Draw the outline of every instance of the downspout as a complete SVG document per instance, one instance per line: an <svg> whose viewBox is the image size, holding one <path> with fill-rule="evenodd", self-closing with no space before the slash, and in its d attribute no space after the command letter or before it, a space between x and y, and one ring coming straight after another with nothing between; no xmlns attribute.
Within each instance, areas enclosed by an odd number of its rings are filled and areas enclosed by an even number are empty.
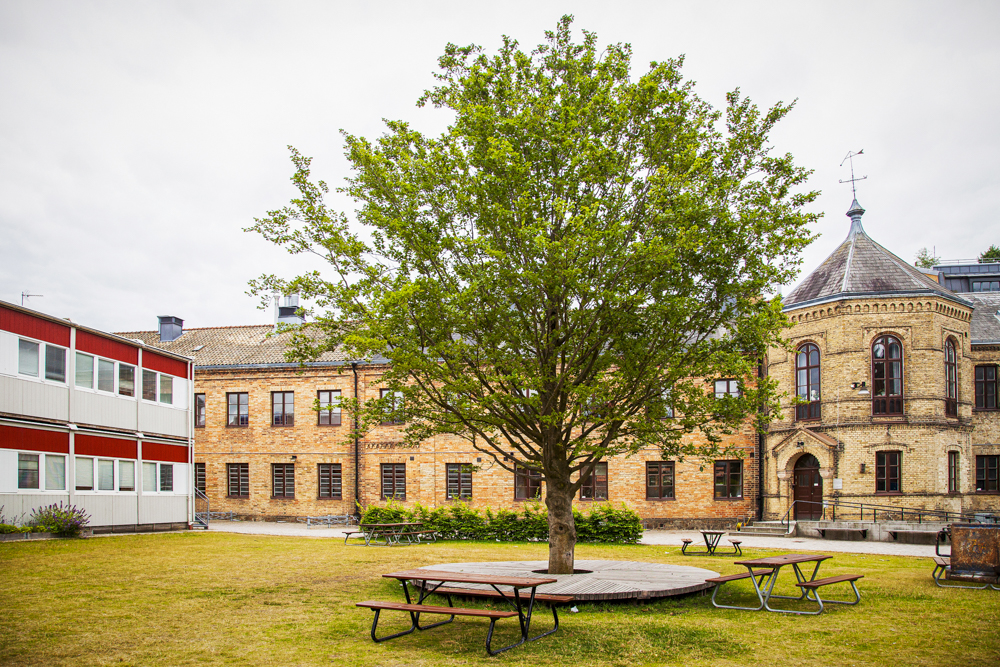
<svg viewBox="0 0 1000 667"><path fill-rule="evenodd" d="M357 411L352 417L352 427L354 431L354 460L355 484L354 495L355 503L354 514L359 522L361 517L360 506L360 460L359 437L357 421ZM351 365L354 378L354 397L356 404L358 400L358 383L357 362L352 362Z"/></svg>
<svg viewBox="0 0 1000 667"><path fill-rule="evenodd" d="M758 415L757 442L758 446L757 457L757 475L758 479L757 506L757 512L756 521L764 521L764 467L765 445L765 436L761 430L763 426L765 414L765 407L762 401L758 408ZM764 359L758 364L758 378L762 379L766 377L766 353Z"/></svg>

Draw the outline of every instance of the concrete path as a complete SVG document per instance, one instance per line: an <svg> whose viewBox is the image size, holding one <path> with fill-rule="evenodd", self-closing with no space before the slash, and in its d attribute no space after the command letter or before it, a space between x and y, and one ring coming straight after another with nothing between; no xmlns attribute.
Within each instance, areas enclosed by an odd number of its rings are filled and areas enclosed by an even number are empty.
<svg viewBox="0 0 1000 667"><path fill-rule="evenodd" d="M742 549L757 548L782 550L786 552L805 551L816 551L930 557L935 555L934 545L904 544L890 542L848 541L793 537L777 537L741 535ZM345 530L354 530L354 527L307 528L305 524L295 523L214 521L209 525L212 531L259 535L306 537L317 538L343 538ZM682 538L694 539L694 546L703 545L703 539L698 531L649 530L644 532L640 544L673 547L680 547ZM727 544L724 536L720 549Z"/></svg>

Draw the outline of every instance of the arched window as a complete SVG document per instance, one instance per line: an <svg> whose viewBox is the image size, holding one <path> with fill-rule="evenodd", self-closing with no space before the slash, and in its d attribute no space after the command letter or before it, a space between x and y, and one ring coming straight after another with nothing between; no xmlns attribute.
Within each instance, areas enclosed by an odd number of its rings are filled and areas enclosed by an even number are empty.
<svg viewBox="0 0 1000 667"><path fill-rule="evenodd" d="M956 346L953 338L948 338L945 343L945 368L946 390L945 411L947 416L957 417L957 361Z"/></svg>
<svg viewBox="0 0 1000 667"><path fill-rule="evenodd" d="M873 404L872 411L873 415L903 415L903 349L899 339L889 335L882 335L875 339L872 349L872 398Z"/></svg>
<svg viewBox="0 0 1000 667"><path fill-rule="evenodd" d="M798 348L796 356L796 395L803 403L796 404L796 421L820 419L820 357L818 347L811 343L806 343Z"/></svg>

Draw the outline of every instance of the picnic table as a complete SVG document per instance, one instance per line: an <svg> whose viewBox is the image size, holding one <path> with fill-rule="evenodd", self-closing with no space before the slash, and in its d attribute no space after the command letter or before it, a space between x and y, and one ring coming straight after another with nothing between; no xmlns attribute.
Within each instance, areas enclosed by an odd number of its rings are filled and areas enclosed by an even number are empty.
<svg viewBox="0 0 1000 667"><path fill-rule="evenodd" d="M787 554L740 561L734 563L746 567L748 571L744 573L708 579L706 581L715 584L712 597L712 604L718 608L758 611L762 609L773 612L806 615L813 615L822 613L825 604L841 604L856 605L860 600L860 595L855 582L864 576L851 574L817 579L817 574L821 563L833 556L818 554ZM723 583L750 578L759 602L757 607L744 607L718 604L716 597ZM775 595L773 590L781 569L787 565L791 565L796 577L796 584L802 592L799 596ZM855 601L822 600L819 594L819 588L825 586L849 581L855 595ZM769 604L772 599L809 600L818 603L818 609L814 611L803 611L773 608ZM811 576L807 577L799 566L808 563L815 563Z"/></svg>
<svg viewBox="0 0 1000 667"><path fill-rule="evenodd" d="M375 614L371 630L371 638L377 643L409 634L416 630L426 630L452 622L456 616L464 616L489 618L490 622L486 640L486 652L492 656L554 633L559 625L555 604L551 604L554 620L554 628L533 637L529 636L537 586L553 583L558 579L543 577L516 577L414 569L382 575L401 581L406 602L367 601L356 603L356 606L374 609ZM509 610L471 609L453 607L451 598L452 594L463 594L461 589L441 588L448 583L457 583L490 585L495 595L507 603ZM518 618L521 640L494 651L491 645L495 624L500 618ZM412 625L409 629L378 638L376 631L382 610L401 611L409 613ZM420 626L420 614L441 614L451 616L448 620ZM435 593L445 595L449 606L437 606L425 604L426 597ZM420 582L418 599L413 603L408 582ZM530 589L530 594L521 593L525 589Z"/></svg>
<svg viewBox="0 0 1000 667"><path fill-rule="evenodd" d="M722 537L727 531L711 530L700 530L706 545L706 551L688 551L693 540L689 539L683 539L681 553L684 555L715 555ZM729 540L733 548L732 552L727 551L718 555L743 555L740 546L741 540Z"/></svg>
<svg viewBox="0 0 1000 667"><path fill-rule="evenodd" d="M345 546L349 538L356 537L364 540L366 546L392 546L402 544L401 540L405 539L407 544L420 543L426 540L435 541L434 531L423 530L423 524L419 522L405 522L401 523L375 523L359 524L358 530L345 532Z"/></svg>

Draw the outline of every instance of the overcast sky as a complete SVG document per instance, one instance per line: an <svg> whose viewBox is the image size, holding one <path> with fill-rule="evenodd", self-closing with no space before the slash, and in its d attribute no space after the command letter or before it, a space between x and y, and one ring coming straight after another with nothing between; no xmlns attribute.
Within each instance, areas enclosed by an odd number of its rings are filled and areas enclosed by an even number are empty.
<svg viewBox="0 0 1000 667"><path fill-rule="evenodd" d="M804 252L806 273L820 263L848 233L849 169L838 166L849 150L865 150L854 166L869 178L858 189L868 235L908 261L924 245L946 258L972 258L1000 239L1000 121L1000 2L606 2L345 2L241 1L108 2L0 0L0 300L19 303L23 290L36 294L26 306L108 331L154 329L157 314L182 317L186 328L273 322L246 293L248 280L265 272L291 276L320 265L290 255L242 229L294 196L286 144L314 157L314 174L335 186L347 173L339 129L373 138L382 132L382 118L404 119L425 132L439 132L449 120L443 112L414 106L447 42L480 44L492 53L506 33L530 49L564 12L576 15L575 28L597 31L600 43L631 42L636 72L644 71L648 62L686 54L685 72L701 96L718 107L736 86L762 107L798 98L797 106L772 135L775 149L815 172L809 185L823 192L813 209L825 214L815 230L823 235Z"/></svg>

